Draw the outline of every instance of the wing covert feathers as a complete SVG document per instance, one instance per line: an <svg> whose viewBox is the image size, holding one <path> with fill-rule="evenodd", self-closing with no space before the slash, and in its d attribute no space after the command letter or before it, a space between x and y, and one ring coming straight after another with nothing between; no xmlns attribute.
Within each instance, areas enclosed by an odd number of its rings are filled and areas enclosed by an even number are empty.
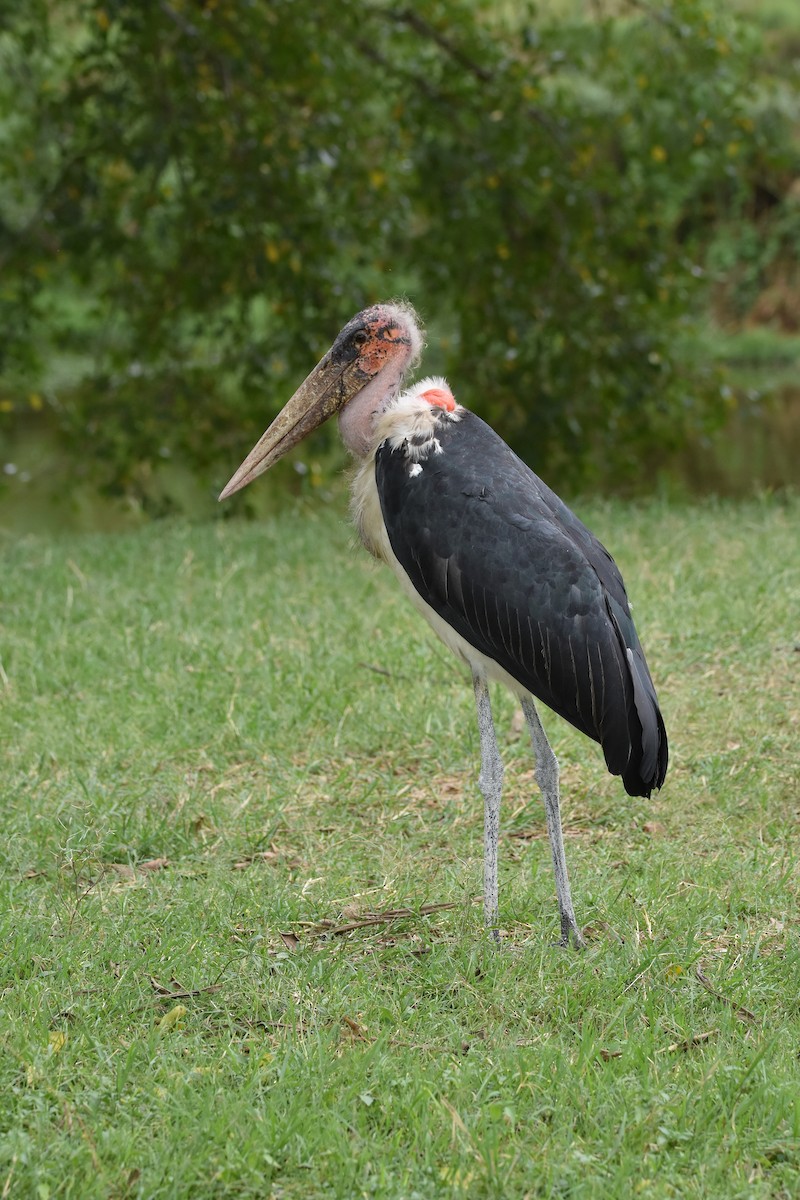
<svg viewBox="0 0 800 1200"><path fill-rule="evenodd" d="M474 414L460 408L457 423L442 415L437 421L437 450L421 460L418 447L413 447L414 473L407 445L394 439L382 443L375 456L375 479L387 535L393 552L422 599L470 645L496 663L524 688L602 746L609 772L620 775L629 794L647 796L664 782L668 758L667 736L650 673L633 623L622 578L610 554L559 498L511 451L497 434Z"/></svg>

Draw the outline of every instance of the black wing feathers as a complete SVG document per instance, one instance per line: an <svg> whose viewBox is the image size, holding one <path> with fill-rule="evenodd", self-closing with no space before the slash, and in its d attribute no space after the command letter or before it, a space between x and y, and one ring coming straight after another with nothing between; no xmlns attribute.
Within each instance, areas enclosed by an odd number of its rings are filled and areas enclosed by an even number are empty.
<svg viewBox="0 0 800 1200"><path fill-rule="evenodd" d="M393 450L384 442L376 456L376 482L391 547L421 597L469 643L497 663L528 690L580 730L601 743L610 772L620 775L629 794L646 795L663 783L667 765L667 738L654 687L632 620L621 573L604 547L565 505L480 418L462 409L458 423L443 415L436 424L441 453L431 453L412 477L405 448Z"/></svg>

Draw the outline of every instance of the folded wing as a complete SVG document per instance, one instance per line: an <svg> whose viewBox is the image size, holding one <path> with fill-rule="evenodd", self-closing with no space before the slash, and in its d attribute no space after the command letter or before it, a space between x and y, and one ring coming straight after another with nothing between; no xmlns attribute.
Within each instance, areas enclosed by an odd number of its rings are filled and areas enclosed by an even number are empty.
<svg viewBox="0 0 800 1200"><path fill-rule="evenodd" d="M407 447L383 444L376 454L376 484L392 550L425 602L474 648L497 663L523 687L602 746L610 772L620 775L630 795L647 795L665 779L668 755L667 737L650 673L633 623L622 578L610 554L569 509L476 415L461 409L459 422L440 419L437 430L438 449L413 468Z"/></svg>

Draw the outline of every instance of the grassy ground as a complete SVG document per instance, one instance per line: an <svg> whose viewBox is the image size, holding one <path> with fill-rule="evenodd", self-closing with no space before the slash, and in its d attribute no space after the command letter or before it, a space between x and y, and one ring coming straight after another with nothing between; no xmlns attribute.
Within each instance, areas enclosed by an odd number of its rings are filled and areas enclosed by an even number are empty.
<svg viewBox="0 0 800 1200"><path fill-rule="evenodd" d="M547 723L563 765L567 846L577 912L591 943L585 955L556 949L557 913L542 815L511 699L496 696L508 773L501 848L502 949L486 945L479 905L482 820L471 688L383 573L352 552L339 506L289 513L267 523L154 526L132 534L25 539L4 544L0 680L3 830L0 962L0 1197L537 1197L793 1197L800 1193L798 651L800 616L799 502L770 500L693 508L588 506L580 510L614 550L627 578L672 737L672 767L662 794L633 801L605 773L598 749L552 717Z"/></svg>

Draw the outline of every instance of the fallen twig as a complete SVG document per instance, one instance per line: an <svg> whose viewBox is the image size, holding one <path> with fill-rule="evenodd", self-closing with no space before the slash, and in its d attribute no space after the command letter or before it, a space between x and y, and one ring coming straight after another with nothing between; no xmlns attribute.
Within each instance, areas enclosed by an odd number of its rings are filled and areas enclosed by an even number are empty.
<svg viewBox="0 0 800 1200"><path fill-rule="evenodd" d="M372 913L360 919L337 926L331 921L324 921L316 923L313 927L313 931L328 937L340 936L362 928L366 928L386 924L396 920L413 918L419 916L426 916L436 912L451 910L461 907L461 902L450 902L437 904L423 905L419 909L403 908L387 910L381 913ZM478 902L480 898L474 898L472 903Z"/></svg>
<svg viewBox="0 0 800 1200"><path fill-rule="evenodd" d="M733 1009L736 1015L748 1020L757 1021L756 1015L745 1007L740 1005L715 989L703 971L699 964L696 968L696 976L698 980L710 994Z"/></svg>
<svg viewBox="0 0 800 1200"><path fill-rule="evenodd" d="M393 673L387 669L377 665L374 665L364 661L359 661L356 665L364 669L366 669L388 678L393 678Z"/></svg>
<svg viewBox="0 0 800 1200"><path fill-rule="evenodd" d="M656 1052L659 1053L668 1053L678 1051L682 1051L686 1052L695 1046L700 1045L708 1041L720 1031L717 1028L709 1031L697 1034L677 1042L671 1044L667 1047Z"/></svg>
<svg viewBox="0 0 800 1200"><path fill-rule="evenodd" d="M170 986L164 985L150 975L149 980L151 985L156 993L159 1000L166 1000L187 998L206 993L212 993L220 990L222 985L217 983L200 988L190 990L186 989L181 989L179 986L174 989Z"/></svg>

